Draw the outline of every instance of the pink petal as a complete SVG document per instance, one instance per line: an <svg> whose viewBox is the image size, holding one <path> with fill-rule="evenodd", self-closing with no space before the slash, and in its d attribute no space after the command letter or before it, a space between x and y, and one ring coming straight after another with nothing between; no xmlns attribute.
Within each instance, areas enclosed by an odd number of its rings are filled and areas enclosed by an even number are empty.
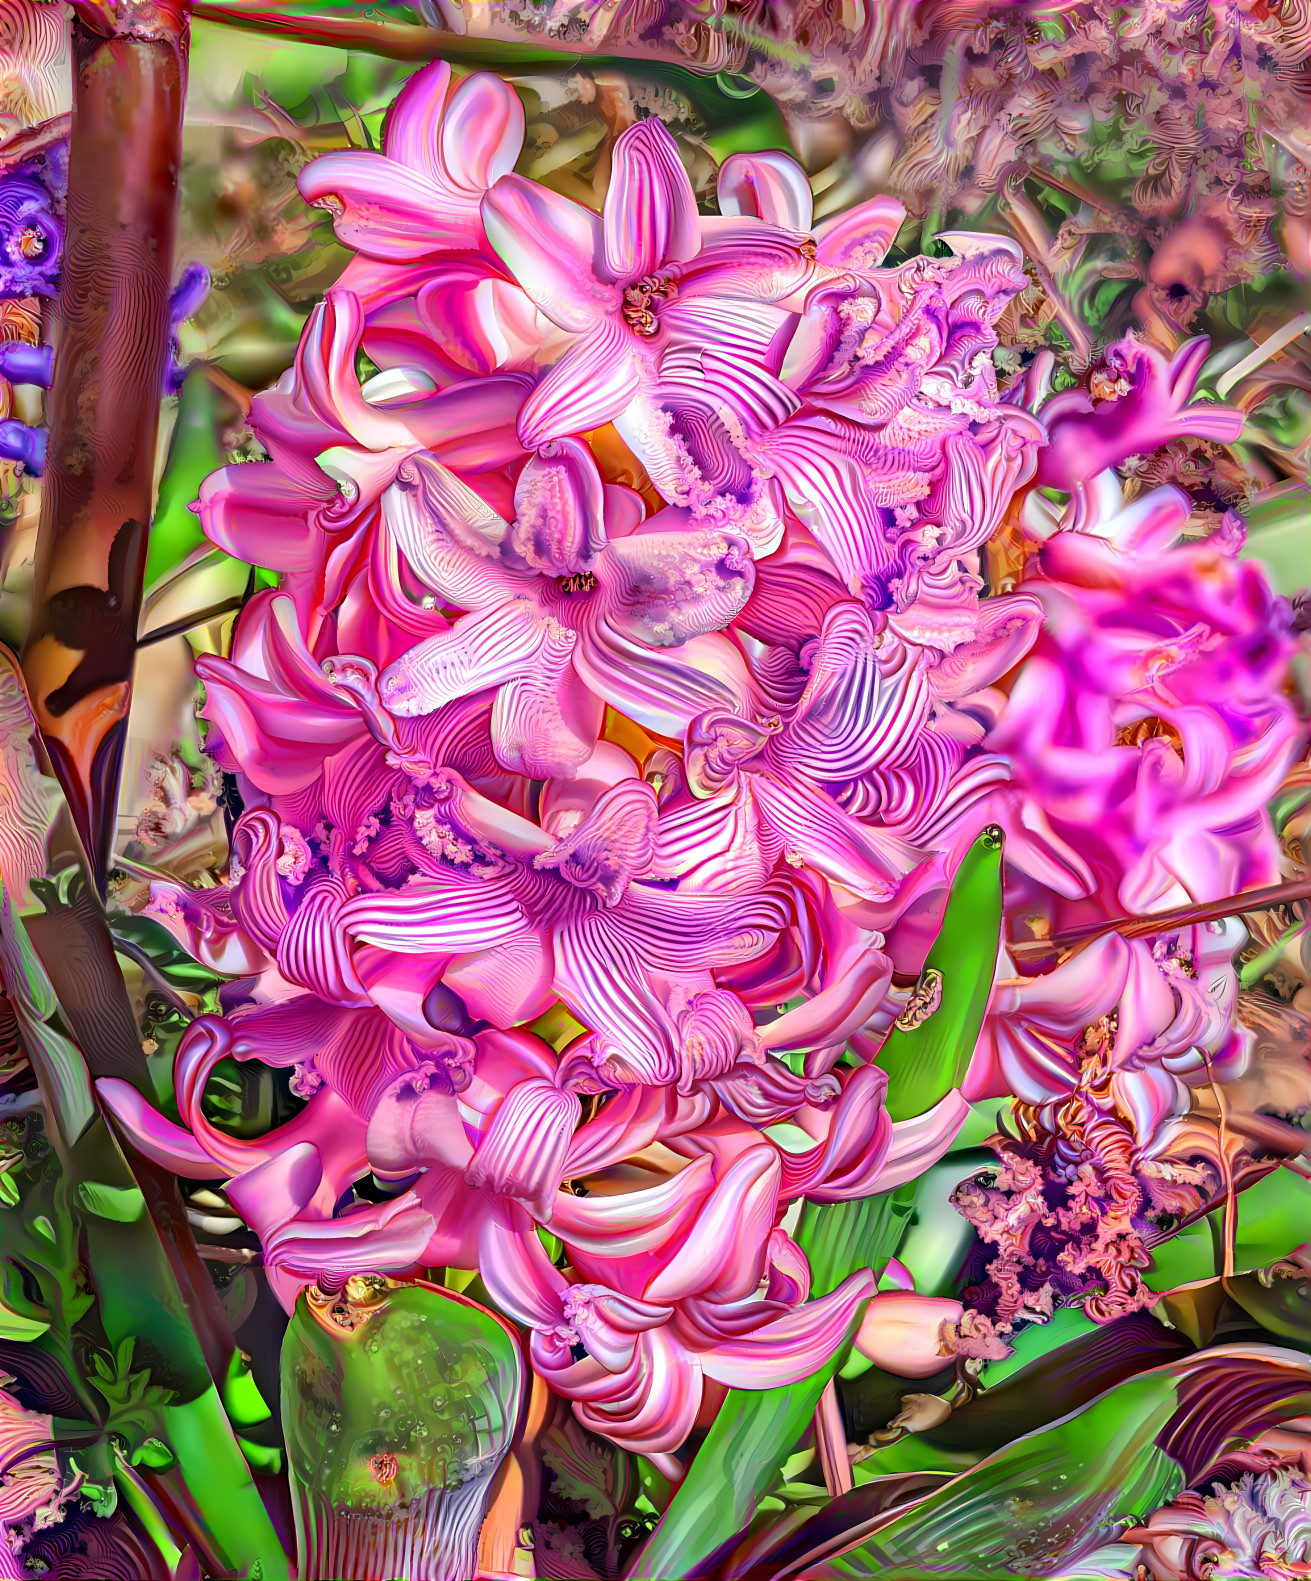
<svg viewBox="0 0 1311 1581"><path fill-rule="evenodd" d="M504 941L518 932L526 921L520 905L503 885L475 880L439 885L419 878L398 892L362 893L342 906L338 924L343 931L366 942L406 953L454 954Z"/></svg>
<svg viewBox="0 0 1311 1581"><path fill-rule="evenodd" d="M616 419L631 402L639 387L639 373L630 332L615 318L603 318L549 371L524 402L519 418L518 438L526 449L539 449L552 440L588 432Z"/></svg>
<svg viewBox="0 0 1311 1581"><path fill-rule="evenodd" d="M605 201L603 225L605 265L610 279L625 282L652 275L669 262L680 262L693 258L701 247L695 196L672 137L658 118L650 117L628 128L618 139L613 150L610 184Z"/></svg>
<svg viewBox="0 0 1311 1581"><path fill-rule="evenodd" d="M154 1162L185 1178L196 1179L211 1179L222 1170L191 1134L160 1114L135 1087L125 1080L114 1078L102 1078L96 1082L96 1092L114 1117L132 1139L134 1146Z"/></svg>
<svg viewBox="0 0 1311 1581"><path fill-rule="evenodd" d="M472 1187L522 1199L542 1222L549 1222L581 1106L577 1094L561 1089L551 1081L539 1078L518 1083L509 1090L476 1151L465 1176Z"/></svg>
<svg viewBox="0 0 1311 1581"><path fill-rule="evenodd" d="M588 331L619 306L615 286L597 277L602 264L602 225L599 217L570 200L516 174L502 176L482 199L482 215L488 238L522 288L554 323L571 332Z"/></svg>
<svg viewBox="0 0 1311 1581"><path fill-rule="evenodd" d="M603 483L589 448L578 440L566 438L552 441L528 461L515 484L515 521L510 536L512 550L526 566L549 577L568 576L591 568L605 543Z"/></svg>
<svg viewBox="0 0 1311 1581"><path fill-rule="evenodd" d="M304 201L331 210L335 234L347 246L372 259L401 263L420 259L438 249L468 247L479 220L476 199L464 207L451 203L448 195L426 175L368 150L340 150L321 155L303 168L296 181Z"/></svg>
<svg viewBox="0 0 1311 1581"><path fill-rule="evenodd" d="M899 1377L919 1379L931 1377L951 1364L951 1354L941 1340L946 1325L959 1323L965 1310L959 1301L900 1291L875 1293L870 1300L853 1343L856 1350L885 1371Z"/></svg>
<svg viewBox="0 0 1311 1581"><path fill-rule="evenodd" d="M398 471L395 482L382 497L383 524L415 573L444 600L462 610L483 610L498 607L524 588L524 579L507 570L502 561L502 549L509 531L508 523L454 473L427 454L410 458Z"/></svg>
<svg viewBox="0 0 1311 1581"><path fill-rule="evenodd" d="M307 572L316 566L322 552L321 536L312 525L313 515L337 493L325 476L321 492L315 495L272 463L247 464L213 471L201 484L197 505L202 528L210 541L242 561L282 571Z"/></svg>
<svg viewBox="0 0 1311 1581"><path fill-rule="evenodd" d="M530 381L523 375L503 374L467 380L404 407L404 427L416 446L430 450L436 458L457 471L472 473L493 470L522 459L523 447L515 436L515 421Z"/></svg>
<svg viewBox="0 0 1311 1581"><path fill-rule="evenodd" d="M451 69L448 63L438 60L411 75L404 84L387 114L383 137L383 149L386 157L434 181L439 181L446 175L437 149L451 84Z"/></svg>
<svg viewBox="0 0 1311 1581"><path fill-rule="evenodd" d="M743 1339L726 1339L700 1356L705 1375L732 1388L764 1389L795 1383L819 1370L832 1355L848 1342L860 1305L874 1290L873 1274L866 1270L851 1275L832 1294L806 1304L766 1324Z"/></svg>
<svg viewBox="0 0 1311 1581"><path fill-rule="evenodd" d="M453 188L479 197L502 176L510 174L521 150L525 131L522 102L510 85L491 73L479 73L463 78L449 99L440 134L441 163Z"/></svg>
<svg viewBox="0 0 1311 1581"><path fill-rule="evenodd" d="M868 272L880 265L906 218L904 206L892 197L878 196L819 225L815 230L819 261L831 268Z"/></svg>
<svg viewBox="0 0 1311 1581"><path fill-rule="evenodd" d="M540 612L525 598L516 598L495 607L462 617L450 629L419 644L391 665L380 677L379 693L388 711L401 718L430 713L450 701L515 680L546 651L546 663L556 669L567 662L576 640L574 634Z"/></svg>
<svg viewBox="0 0 1311 1581"><path fill-rule="evenodd" d="M461 1119L457 1099L432 1080L441 1081L430 1066L399 1076L380 1098L368 1126L366 1147L371 1168L390 1178L404 1178L417 1170L443 1166L463 1172L472 1160L474 1150Z"/></svg>
<svg viewBox="0 0 1311 1581"><path fill-rule="evenodd" d="M731 710L742 695L751 695L752 685L739 651L714 633L692 638L678 649L678 655L650 648L604 618L583 627L573 661L577 671L591 689L628 717L657 734L678 738L697 715L716 709Z"/></svg>
<svg viewBox="0 0 1311 1581"><path fill-rule="evenodd" d="M959 1090L953 1090L929 1111L912 1119L893 1123L891 1142L885 1163L878 1177L878 1190L889 1190L916 1178L945 1154L969 1116L969 1105Z"/></svg>
<svg viewBox="0 0 1311 1581"><path fill-rule="evenodd" d="M646 1287L646 1298L659 1302L680 1300L695 1294L722 1300L740 1299L757 1289L762 1271L760 1253L773 1222L781 1174L777 1155L770 1146L749 1149L735 1161L699 1214L682 1245Z"/></svg>
<svg viewBox="0 0 1311 1581"><path fill-rule="evenodd" d="M566 1243L581 1269L600 1272L608 1261L633 1258L652 1251L679 1236L696 1219L713 1187L713 1167L709 1158L704 1155L693 1160L669 1180L649 1189L610 1195L591 1194L584 1199L562 1192L554 1205L552 1230ZM578 1171L571 1153L566 1169Z"/></svg>
<svg viewBox="0 0 1311 1581"><path fill-rule="evenodd" d="M692 636L723 629L737 616L751 594L755 574L749 546L743 538L713 530L679 532L641 529L609 546L597 562L597 581L604 592L611 626L653 647L676 647Z"/></svg>
<svg viewBox="0 0 1311 1581"><path fill-rule="evenodd" d="M530 666L501 685L492 717L492 737L498 762L507 769L537 780L572 776L594 751L603 721L604 701L580 685L572 665L573 635L555 626Z"/></svg>
<svg viewBox="0 0 1311 1581"><path fill-rule="evenodd" d="M806 863L818 872L869 900L885 900L895 893L903 878L923 859L923 853L885 830L860 824L825 793L800 781L790 783L778 775L751 773L747 779L760 814L778 836L785 855Z"/></svg>
<svg viewBox="0 0 1311 1581"><path fill-rule="evenodd" d="M811 228L813 213L813 197L809 181L801 168L791 156L781 152L732 153L721 166L718 181L719 210L722 215L746 215L797 232L808 232Z"/></svg>

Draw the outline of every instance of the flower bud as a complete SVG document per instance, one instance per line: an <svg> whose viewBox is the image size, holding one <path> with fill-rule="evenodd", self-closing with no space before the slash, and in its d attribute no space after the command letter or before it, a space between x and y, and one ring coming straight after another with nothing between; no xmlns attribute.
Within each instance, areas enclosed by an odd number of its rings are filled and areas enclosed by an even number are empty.
<svg viewBox="0 0 1311 1581"><path fill-rule="evenodd" d="M898 1377L928 1378L947 1366L952 1353L944 1342L946 1325L960 1323L964 1310L961 1303L951 1299L926 1296L906 1291L891 1291L875 1294L870 1300L854 1343L856 1350L880 1368Z"/></svg>

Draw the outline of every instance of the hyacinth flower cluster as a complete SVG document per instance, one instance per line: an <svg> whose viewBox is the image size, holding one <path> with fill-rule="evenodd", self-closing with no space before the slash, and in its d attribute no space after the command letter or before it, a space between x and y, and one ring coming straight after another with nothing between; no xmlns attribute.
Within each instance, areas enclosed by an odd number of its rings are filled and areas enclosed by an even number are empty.
<svg viewBox="0 0 1311 1581"><path fill-rule="evenodd" d="M721 165L716 214L700 213L673 139L652 119L620 136L599 214L513 171L524 133L519 98L498 78L434 65L412 76L389 114L383 150L324 154L299 179L355 257L309 321L292 370L254 402L250 423L268 459L223 468L201 487L198 514L211 543L281 578L244 605L229 656L200 659L208 749L241 795L226 883L206 890L156 880L148 910L226 983L220 1012L190 1023L174 1064L178 1124L112 1077L97 1089L138 1149L186 1179L223 1182L285 1307L356 1275L474 1269L495 1306L528 1333L532 1367L590 1431L680 1477L677 1453L721 1386L763 1389L811 1377L849 1344L905 1379L997 1352L995 1291L976 1312L854 1272L819 1296L795 1230L801 1206L863 1200L917 1178L950 1148L974 1102L1010 1093L1047 1118L1088 1098L1089 1037L1096 1041L1095 1102L1115 1114L1122 1176L1190 1106L1190 1087L1244 1068L1231 924L1189 923L1140 940L1109 933L1053 969L1035 969L1014 945L1276 881L1279 853L1266 812L1300 737L1280 680L1292 646L1288 611L1241 548L1240 524L1197 538L1185 496L1168 485L1125 501L1111 468L1180 436L1236 438L1239 413L1192 397L1205 346L1190 342L1172 359L1131 338L1107 349L1098 393L1054 393L1041 357L1007 384L996 373L997 320L1027 283L1018 246L996 234L945 233L939 254L885 263L904 211L883 197L814 225L808 180L784 154L734 154ZM1005 918L991 1001L964 1081L913 1113L889 1099L891 1033L936 1014L943 974L923 970L955 878L980 841L1004 851ZM219 1130L201 1105L209 1075L227 1058L285 1068L303 1108L255 1140ZM1089 1248L1038 1300L1083 1300L1101 1263ZM1020 574L1007 592L984 580L982 549L1004 535ZM982 1228L991 1197L962 1207Z"/></svg>

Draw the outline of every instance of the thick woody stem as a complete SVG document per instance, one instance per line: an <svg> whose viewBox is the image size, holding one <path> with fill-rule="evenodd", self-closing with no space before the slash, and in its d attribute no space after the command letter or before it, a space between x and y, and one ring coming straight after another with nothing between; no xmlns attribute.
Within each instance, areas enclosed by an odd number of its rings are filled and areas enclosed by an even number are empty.
<svg viewBox="0 0 1311 1581"><path fill-rule="evenodd" d="M23 663L29 696L51 766L60 780L78 838L63 840L65 859L89 865L93 882L103 886L112 852L120 764L130 697L154 477L155 451L168 338L189 22L181 0L122 0L116 8L80 2L72 24L74 74L65 255L52 329L57 354L47 406L50 439L38 539L34 611ZM90 888L76 891L69 903L30 920L32 934L94 1077L121 1076L148 1090L148 1075L103 908ZM230 1326L196 1249L172 1175L128 1151L213 1373L221 1383L234 1347Z"/></svg>
<svg viewBox="0 0 1311 1581"><path fill-rule="evenodd" d="M103 885L111 852L119 773L129 705L153 482L160 398L169 336L168 306L176 230L188 23L180 0L124 0L116 9L77 6L72 28L74 96L70 143L66 249L54 324L55 370L47 407L51 430L37 550L34 611L23 668L40 729L98 883Z"/></svg>

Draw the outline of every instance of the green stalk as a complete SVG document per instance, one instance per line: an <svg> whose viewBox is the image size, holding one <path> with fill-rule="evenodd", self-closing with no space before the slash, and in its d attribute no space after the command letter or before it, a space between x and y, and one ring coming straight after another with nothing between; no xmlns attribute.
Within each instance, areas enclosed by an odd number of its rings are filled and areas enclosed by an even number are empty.
<svg viewBox="0 0 1311 1581"><path fill-rule="evenodd" d="M634 1560L627 1574L638 1581L668 1581L683 1576L750 1523L760 1502L778 1478L781 1463L810 1425L824 1388L835 1373L848 1347L844 1342L820 1371L798 1384L762 1391L730 1389L710 1430L654 1533Z"/></svg>

